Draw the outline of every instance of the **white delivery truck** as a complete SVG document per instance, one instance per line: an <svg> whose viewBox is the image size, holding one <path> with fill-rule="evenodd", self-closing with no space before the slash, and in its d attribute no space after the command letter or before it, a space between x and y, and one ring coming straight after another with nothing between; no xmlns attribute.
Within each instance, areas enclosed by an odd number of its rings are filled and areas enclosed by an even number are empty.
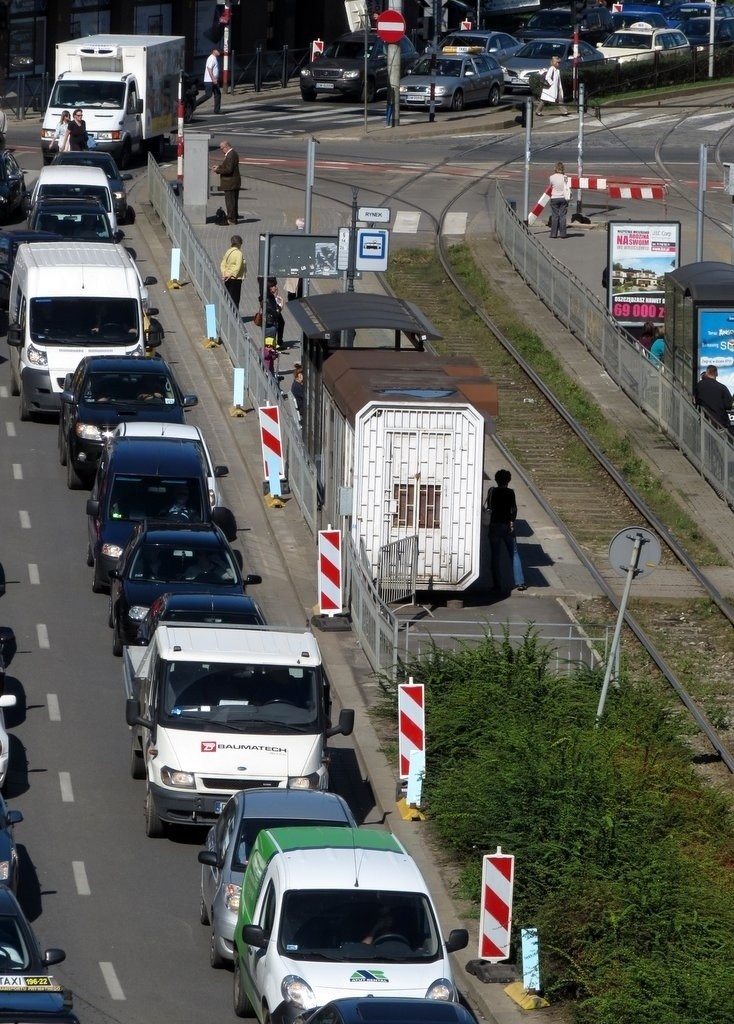
<svg viewBox="0 0 734 1024"><path fill-rule="evenodd" d="M83 357L90 355L144 355L146 346L156 343L145 332L144 304L147 300L147 286L157 280L150 276L143 281L132 257L120 244L59 241L19 245L10 286L7 337L10 354L11 393L20 397L20 419L27 420L37 413L58 413L67 375L73 373Z"/></svg>
<svg viewBox="0 0 734 1024"><path fill-rule="evenodd" d="M328 785L328 737L352 733L355 712L342 709L337 726L332 726L330 689L316 640L308 631L256 627L158 622L147 647L126 646L123 650L123 677L126 700L126 720L131 729L131 775L146 780L145 815L146 834L154 838L163 834L166 824L211 825L233 792L254 787L326 789Z"/></svg>
<svg viewBox="0 0 734 1024"><path fill-rule="evenodd" d="M51 92L41 131L41 144L44 163L50 163L56 152L50 149L63 110L82 109L88 134L93 138L97 148L111 153L121 167L126 167L132 153L145 150L160 151L165 138L176 124L178 80L184 66L185 39L179 36L109 35L94 35L56 44L56 80Z"/></svg>

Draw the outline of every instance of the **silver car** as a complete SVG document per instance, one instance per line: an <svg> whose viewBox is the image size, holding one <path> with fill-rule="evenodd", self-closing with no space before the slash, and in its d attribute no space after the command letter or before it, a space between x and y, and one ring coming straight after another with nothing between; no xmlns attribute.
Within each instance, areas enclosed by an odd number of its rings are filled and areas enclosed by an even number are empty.
<svg viewBox="0 0 734 1024"><path fill-rule="evenodd" d="M259 832L263 829L306 825L356 827L356 822L345 800L336 794L323 791L309 790L259 788L239 792L230 798L207 836L205 849L199 852L198 859L202 865L201 880L200 919L202 924L211 925L210 962L215 969L233 961L233 936L238 913L242 881L250 850Z"/></svg>
<svg viewBox="0 0 734 1024"><path fill-rule="evenodd" d="M557 38L535 39L528 42L512 56L503 61L505 88L508 92L529 92L531 87L530 78L548 69L552 57L557 56L561 59L561 72L571 69L573 65L573 41ZM585 67L592 65L602 66L604 62L603 54L587 43L580 41L578 45L579 62Z"/></svg>
<svg viewBox="0 0 734 1024"><path fill-rule="evenodd" d="M435 104L437 108L461 111L467 103L475 102L498 106L504 87L504 77L501 67L493 57L485 55L448 56L442 53L435 57L435 76L432 67L433 57L422 57L400 82L400 105L406 107L424 107L430 104L431 83L435 80Z"/></svg>

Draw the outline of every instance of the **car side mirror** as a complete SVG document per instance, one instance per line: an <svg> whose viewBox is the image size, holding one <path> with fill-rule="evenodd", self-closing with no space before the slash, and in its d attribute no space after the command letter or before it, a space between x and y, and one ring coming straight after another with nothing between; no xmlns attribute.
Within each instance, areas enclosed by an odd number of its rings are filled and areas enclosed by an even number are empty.
<svg viewBox="0 0 734 1024"><path fill-rule="evenodd" d="M95 499L88 499L86 505L86 514L96 519L99 515L100 509L100 504L99 500Z"/></svg>
<svg viewBox="0 0 734 1024"><path fill-rule="evenodd" d="M120 174L120 180L123 181L128 181L132 180L133 176L131 173L127 172Z"/></svg>
<svg viewBox="0 0 734 1024"><path fill-rule="evenodd" d="M74 402L74 395L72 390L65 388L62 392L60 396L60 402L69 404Z"/></svg>
<svg viewBox="0 0 734 1024"><path fill-rule="evenodd" d="M224 465L215 465L214 468L214 478L220 478L228 475L229 471L228 466Z"/></svg>
<svg viewBox="0 0 734 1024"><path fill-rule="evenodd" d="M244 577L244 582L246 586L253 585L257 585L262 583L262 576L258 574L249 574Z"/></svg>
<svg viewBox="0 0 734 1024"><path fill-rule="evenodd" d="M152 275L147 275L143 282L145 286L151 286L157 284L157 278Z"/></svg>
<svg viewBox="0 0 734 1024"><path fill-rule="evenodd" d="M192 408L198 404L198 396L194 394L188 394L183 396L183 408Z"/></svg>
<svg viewBox="0 0 734 1024"><path fill-rule="evenodd" d="M43 963L47 966L51 966L63 962L66 958L66 954L64 950L59 948L49 948L44 951L42 955Z"/></svg>
<svg viewBox="0 0 734 1024"><path fill-rule="evenodd" d="M206 849L204 850L200 850L197 856L198 862L204 865L216 868L220 868L222 865L215 851Z"/></svg>
<svg viewBox="0 0 734 1024"><path fill-rule="evenodd" d="M262 927L258 925L245 925L242 930L242 937L245 944L261 948L266 948L267 942Z"/></svg>

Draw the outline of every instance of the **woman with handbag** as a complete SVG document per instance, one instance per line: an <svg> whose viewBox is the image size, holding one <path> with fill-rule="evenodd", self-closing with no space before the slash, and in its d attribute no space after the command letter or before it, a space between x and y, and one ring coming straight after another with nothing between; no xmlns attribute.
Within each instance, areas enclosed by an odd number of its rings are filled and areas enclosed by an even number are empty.
<svg viewBox="0 0 734 1024"><path fill-rule="evenodd" d="M71 115L69 110L63 110L58 125L56 126L54 138L49 146L49 151L62 152L69 150L70 137L68 131Z"/></svg>
<svg viewBox="0 0 734 1024"><path fill-rule="evenodd" d="M551 198L550 203L551 207L550 238L567 238L567 226L566 222L570 196L570 185L564 170L563 162L556 162L554 172L548 177L551 190Z"/></svg>
<svg viewBox="0 0 734 1024"><path fill-rule="evenodd" d="M551 59L551 64L544 74L541 73L542 89L539 101L535 109L535 114L541 117L545 102L559 105L559 111L562 116L568 116L568 111L564 104L564 97L560 71L561 57L553 55Z"/></svg>

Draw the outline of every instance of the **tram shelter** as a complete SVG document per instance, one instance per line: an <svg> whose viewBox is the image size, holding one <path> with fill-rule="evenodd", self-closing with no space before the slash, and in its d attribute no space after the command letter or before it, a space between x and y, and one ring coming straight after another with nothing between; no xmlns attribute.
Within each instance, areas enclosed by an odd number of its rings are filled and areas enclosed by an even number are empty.
<svg viewBox="0 0 734 1024"><path fill-rule="evenodd" d="M734 390L734 264L720 262L704 261L683 266L665 275L666 364L680 383L690 392L701 373L710 364L718 368L718 379L728 387L730 391Z"/></svg>

